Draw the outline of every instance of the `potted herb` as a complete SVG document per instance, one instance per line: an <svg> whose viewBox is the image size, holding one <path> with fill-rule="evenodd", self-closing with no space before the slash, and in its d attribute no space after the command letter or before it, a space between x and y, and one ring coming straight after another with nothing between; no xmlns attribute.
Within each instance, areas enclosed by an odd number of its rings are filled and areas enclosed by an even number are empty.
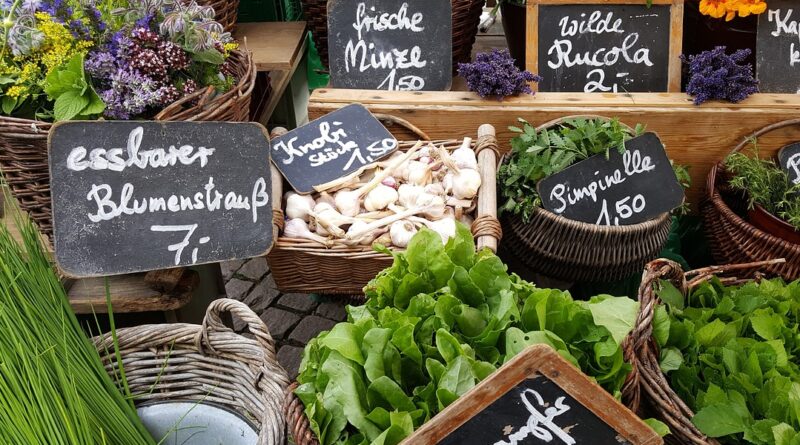
<svg viewBox="0 0 800 445"><path fill-rule="evenodd" d="M787 173L780 168L773 159L761 159L754 139L753 155L749 156L740 152L733 153L725 159L724 166L729 177L728 182L729 187L745 196L749 222L757 228L772 235L800 245L800 193L800 186L793 186L789 180Z"/></svg>

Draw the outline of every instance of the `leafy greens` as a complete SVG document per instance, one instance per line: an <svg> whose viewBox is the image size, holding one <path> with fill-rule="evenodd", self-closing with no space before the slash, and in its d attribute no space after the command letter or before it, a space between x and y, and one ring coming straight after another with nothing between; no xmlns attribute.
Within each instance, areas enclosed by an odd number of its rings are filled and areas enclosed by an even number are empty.
<svg viewBox="0 0 800 445"><path fill-rule="evenodd" d="M631 368L624 361L620 343L633 326L639 303L627 298L598 296L587 302L574 301L569 293L550 289L539 289L507 271L500 259L488 250L476 254L473 237L465 226L459 224L456 235L444 246L435 232L423 228L411 241L406 252L393 253L394 262L367 285L364 292L368 298L366 306L348 307L348 320L321 334L306 346L296 393L305 405L305 412L322 445L395 445L526 347L535 344L547 344L592 377L610 393L619 395L623 383Z"/></svg>

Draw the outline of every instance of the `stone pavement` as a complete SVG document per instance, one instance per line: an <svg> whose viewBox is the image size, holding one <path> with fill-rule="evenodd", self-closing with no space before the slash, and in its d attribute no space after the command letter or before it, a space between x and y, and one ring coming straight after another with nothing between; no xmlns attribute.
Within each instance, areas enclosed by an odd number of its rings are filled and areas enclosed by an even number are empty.
<svg viewBox="0 0 800 445"><path fill-rule="evenodd" d="M290 378L294 379L302 357L303 349L307 342L323 330L330 330L338 321L344 321L346 317L345 304L315 295L290 293L285 295L278 291L265 258L255 258L244 261L233 261L222 264L222 272L225 280L227 296L245 303L264 321L276 342L278 360L289 374ZM246 328L243 324L234 322L234 329L240 333Z"/></svg>

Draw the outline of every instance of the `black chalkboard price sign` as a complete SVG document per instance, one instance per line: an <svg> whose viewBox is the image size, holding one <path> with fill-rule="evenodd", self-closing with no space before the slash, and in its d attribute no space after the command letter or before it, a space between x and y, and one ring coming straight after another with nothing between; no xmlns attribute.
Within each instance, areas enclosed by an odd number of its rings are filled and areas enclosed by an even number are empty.
<svg viewBox="0 0 800 445"><path fill-rule="evenodd" d="M545 209L569 219L601 225L629 225L644 222L680 206L685 198L683 189L677 179L662 143L654 133L646 133L639 137L626 141L624 154L612 148L608 159L601 154L576 163L562 171L540 181L537 186Z"/></svg>
<svg viewBox="0 0 800 445"><path fill-rule="evenodd" d="M529 71L542 75L543 80L537 85L541 91L558 92L651 92L680 91L680 62L678 57L682 44L682 1L654 0L652 6L648 7L645 0L595 1L557 0L529 0L527 20L529 53L527 58Z"/></svg>
<svg viewBox="0 0 800 445"><path fill-rule="evenodd" d="M788 175L790 182L794 185L800 184L800 142L785 146L778 152L778 157L781 167Z"/></svg>
<svg viewBox="0 0 800 445"><path fill-rule="evenodd" d="M352 104L335 111L304 126L284 134L272 140L272 161L297 193L306 194L324 190L324 185L337 179L357 172L366 166L386 157L398 148L398 143L389 131L365 108L359 104Z"/></svg>
<svg viewBox="0 0 800 445"><path fill-rule="evenodd" d="M579 445L655 445L663 443L662 439L631 412L548 346L536 345L528 348L424 425L401 445L429 444L448 445L534 445L538 444Z"/></svg>
<svg viewBox="0 0 800 445"><path fill-rule="evenodd" d="M269 160L269 139L262 125L252 123L132 122L63 122L54 126L49 137L49 154L54 230L54 245L56 260L63 272L74 277L104 276L247 258L266 254L272 246L272 185Z"/></svg>
<svg viewBox="0 0 800 445"><path fill-rule="evenodd" d="M440 91L449 89L452 81L451 67L452 61L452 9L450 0L328 0L329 59L332 85L337 88L369 89L395 91Z"/></svg>
<svg viewBox="0 0 800 445"><path fill-rule="evenodd" d="M800 93L800 4L795 0L769 0L767 10L759 16L756 49L756 69L759 82L759 91L767 93Z"/></svg>

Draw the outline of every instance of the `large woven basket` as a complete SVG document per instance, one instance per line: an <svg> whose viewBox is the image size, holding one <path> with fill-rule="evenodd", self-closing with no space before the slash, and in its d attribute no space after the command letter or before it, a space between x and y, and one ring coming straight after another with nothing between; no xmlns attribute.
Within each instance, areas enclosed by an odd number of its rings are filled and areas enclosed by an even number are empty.
<svg viewBox="0 0 800 445"><path fill-rule="evenodd" d="M658 347L653 337L653 321L656 308L661 302L656 293L656 287L661 280L669 281L686 296L692 288L716 275L727 275L722 280L728 285L740 284L750 280L730 275L735 274L742 276L760 276L773 266L782 263L784 259L745 264L709 267L685 273L677 263L662 258L647 264L639 290L640 308L634 328L623 344L625 360L634 367L623 389L623 399L628 407L647 407L646 415L653 415L667 424L671 432L664 440L668 443L679 445L720 445L717 441L707 437L698 430L691 421L694 413L671 388L668 379L661 370Z"/></svg>
<svg viewBox="0 0 800 445"><path fill-rule="evenodd" d="M22 209L30 215L42 233L48 236L52 235L52 222L47 149L47 139L51 124L46 122L0 116L0 169L12 193ZM221 95L215 94L213 87L198 91L181 99L167 107L155 116L155 120L172 121L249 121L251 95L255 82L256 69L249 51L236 51L231 55L233 70L239 81L232 89Z"/></svg>
<svg viewBox="0 0 800 445"><path fill-rule="evenodd" d="M218 404L234 411L253 423L258 429L259 445L284 445L285 420L282 413L282 407L289 381L286 371L280 366L276 358L273 338L260 318L243 303L228 299L221 299L213 302L209 307L202 325L182 324L149 325L117 330L118 342L128 386L137 403L159 401L198 401ZM112 335L107 334L93 339L109 374L115 379L119 376ZM225 312L247 323L252 338L237 334L223 324L221 317Z"/></svg>
<svg viewBox="0 0 800 445"><path fill-rule="evenodd" d="M747 263L761 261L777 257L786 259L785 263L768 266L767 272L791 281L800 278L800 245L785 240L765 232L751 225L743 216L744 205L742 196L728 190L725 167L721 162L712 167L708 177L706 197L701 207L707 236L716 262L722 264ZM739 152L748 145L751 138L758 138L776 130L792 126L800 126L800 119L792 119L768 126L758 131L734 148L731 153Z"/></svg>
<svg viewBox="0 0 800 445"><path fill-rule="evenodd" d="M363 293L363 287L381 271L392 265L392 256L376 252L369 246L350 246L338 245L328 249L312 241L293 239L279 236L267 258L278 289L284 292L337 294L342 295L358 295ZM488 247L494 250L503 234L496 216L495 176L498 152L493 126L484 126L491 135L478 138L473 147L476 152L482 177L487 172L491 172L491 181L484 180L479 193L475 221L471 228L479 249ZM422 139L429 140L427 136L411 124L399 118L378 115L385 122L396 124L419 135ZM436 145L443 145L449 150L457 149L463 141L454 139L433 141ZM275 200L273 210L275 223L282 224L284 220L280 200ZM417 141L400 141L400 150L409 150ZM274 197L280 195L273 190Z"/></svg>
<svg viewBox="0 0 800 445"><path fill-rule="evenodd" d="M521 263L535 272L553 278L570 282L578 281L605 282L623 279L641 270L647 262L657 257L667 240L671 227L671 218L668 212L644 223L622 226L603 226L571 220L541 208L536 208L527 224L519 215L506 214L501 217L502 227L507 239L502 248L514 256ZM571 119L580 118L595 119L599 116L568 116L540 125L537 131L551 128Z"/></svg>
<svg viewBox="0 0 800 445"><path fill-rule="evenodd" d="M471 60L472 47L475 41L485 0L451 0L453 35L452 42L453 72L456 72L458 63L464 63ZM308 23L321 60L325 66L329 66L328 43L328 25L327 6L328 0L301 0L305 17Z"/></svg>

